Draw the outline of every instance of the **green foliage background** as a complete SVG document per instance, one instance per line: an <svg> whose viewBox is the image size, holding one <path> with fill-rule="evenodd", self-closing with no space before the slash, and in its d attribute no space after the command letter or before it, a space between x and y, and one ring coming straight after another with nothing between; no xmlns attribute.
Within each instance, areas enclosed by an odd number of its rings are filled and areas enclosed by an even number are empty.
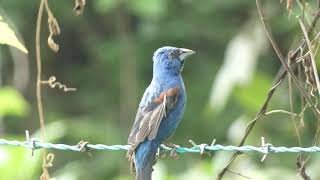
<svg viewBox="0 0 320 180"><path fill-rule="evenodd" d="M188 100L186 112L183 120L171 141L182 146L191 146L186 142L191 139L198 143L210 143L214 137L219 144L237 144L239 140L231 138L230 131L241 137L241 132L237 133L256 113L263 101L280 64L270 46L266 44L258 58L253 77L244 86L235 86L222 111L217 111L209 103L211 88L217 73L223 63L226 48L231 39L252 20L259 22L254 1L250 0L198 0L138 0L134 1L102 0L88 1L83 15L78 17L73 15L73 1L49 1L50 6L61 27L61 35L54 39L61 46L57 55L46 46L48 34L45 15L42 28L41 40L42 48L43 79L47 79L52 75L68 86L78 88L76 92L63 93L62 91L43 86L45 116L49 141L55 143L75 144L83 139L92 143L113 144L125 144L129 131L134 119L139 100L152 77L152 55L154 50L165 45L189 48L194 50L198 53L186 63L183 74L187 90ZM19 64L21 53L0 45L0 138L23 140L26 128L32 133L38 131L39 125L36 108L35 93L36 66L35 61L35 39L36 17L40 1L1 0L0 5L1 14L22 40L29 51L27 65ZM53 166L50 170L51 176L57 179L110 179L119 180L132 179L124 152L93 152L92 158L80 153L60 151L52 151L55 155ZM231 154L219 152L210 157L201 158L195 154L183 154L178 161L167 158L158 160L155 178L162 179L192 179L196 177L203 179L213 179ZM265 163L260 163L261 155L249 154L240 158L233 168L250 177L261 179L271 179L296 178L295 161L297 156L293 154L270 155ZM20 148L0 147L0 179L37 179L41 172L39 152L35 152L35 157L31 157L31 152ZM290 18L284 4L274 1L263 4L277 42L285 53L300 33L298 20L294 17L302 12L295 4ZM246 143L260 146L260 137L264 136L270 143L280 146L298 146L297 140L292 123L287 115L274 115L263 119L255 128ZM289 109L287 83L276 93L270 108ZM303 145L310 145L315 129L314 120L311 116L306 118L306 125L303 135ZM15 76L14 72L16 68L24 69L28 67L29 72L25 81L19 81L20 76ZM318 177L316 170L312 170L320 160L319 155L311 157L310 174ZM229 172L226 179L240 179L242 178ZM240 117L242 126L236 126Z"/></svg>

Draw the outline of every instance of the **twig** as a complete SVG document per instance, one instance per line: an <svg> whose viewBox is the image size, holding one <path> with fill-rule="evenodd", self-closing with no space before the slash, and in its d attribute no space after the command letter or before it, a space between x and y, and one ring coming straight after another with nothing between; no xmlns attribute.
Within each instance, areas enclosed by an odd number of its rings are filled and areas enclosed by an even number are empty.
<svg viewBox="0 0 320 180"><path fill-rule="evenodd" d="M296 166L298 170L298 175L300 175L303 180L311 180L310 176L307 175L305 171L306 170L305 166L305 162L307 161L303 161L303 159L301 155L299 155L297 159Z"/></svg>
<svg viewBox="0 0 320 180"><path fill-rule="evenodd" d="M46 9L47 14L48 12L48 17L51 18L53 17L54 18L53 14L48 4L48 0L44 0L44 4Z"/></svg>
<svg viewBox="0 0 320 180"><path fill-rule="evenodd" d="M291 114L294 110L293 105L293 98L292 85L292 81L290 73L288 76L288 80L289 90L288 88L289 94L290 109L291 113L290 111ZM300 146L302 145L301 140L300 133L295 120L296 114L292 114L291 116L291 120L293 124L295 131L296 134L298 139L298 142ZM291 55L290 51L289 53L288 64L291 64L290 59ZM291 65L288 66L291 68Z"/></svg>
<svg viewBox="0 0 320 180"><path fill-rule="evenodd" d="M40 42L41 24L45 0L41 0L37 18L36 33L36 53L37 73L36 92L37 102L38 112L40 124L41 138L42 141L45 141L46 138L44 120L44 116L43 109L41 91L41 69L42 71L41 65L41 61ZM48 172L46 160L47 154L46 150L42 150L42 167L43 171L41 176L40 178L41 180L45 180L50 179L49 173Z"/></svg>
<svg viewBox="0 0 320 180"><path fill-rule="evenodd" d="M265 115L268 115L276 113L280 113L287 114L293 116L298 116L298 114L283 110L272 110L267 112L266 111Z"/></svg>
<svg viewBox="0 0 320 180"><path fill-rule="evenodd" d="M233 170L229 169L228 170L229 172L242 177L246 179L254 179L250 177L242 174Z"/></svg>
<svg viewBox="0 0 320 180"><path fill-rule="evenodd" d="M303 32L306 42L307 45L309 49L309 53L311 60L311 62L313 70L314 76L316 83L318 93L320 96L320 85L319 78L317 73L318 73L314 54L312 50L312 46L310 40L308 36L308 34L304 25L300 18L298 18L299 23Z"/></svg>

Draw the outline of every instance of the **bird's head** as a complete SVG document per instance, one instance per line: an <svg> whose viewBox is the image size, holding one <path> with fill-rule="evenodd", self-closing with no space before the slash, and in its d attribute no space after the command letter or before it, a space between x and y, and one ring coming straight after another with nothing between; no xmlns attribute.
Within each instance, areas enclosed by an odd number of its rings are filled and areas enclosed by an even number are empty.
<svg viewBox="0 0 320 180"><path fill-rule="evenodd" d="M158 76L167 75L178 75L181 73L186 58L196 53L195 52L195 51L188 49L184 48L180 48L174 47L166 46L156 50L154 53L153 60L154 63L153 68L154 75Z"/></svg>

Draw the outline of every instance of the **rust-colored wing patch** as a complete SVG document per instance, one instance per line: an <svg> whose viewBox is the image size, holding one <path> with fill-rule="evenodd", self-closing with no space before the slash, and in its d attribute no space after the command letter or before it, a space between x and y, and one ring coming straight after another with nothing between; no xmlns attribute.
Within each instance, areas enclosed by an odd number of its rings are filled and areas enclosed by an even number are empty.
<svg viewBox="0 0 320 180"><path fill-rule="evenodd" d="M155 98L153 102L157 104L159 104L163 103L165 95L166 97L170 97L177 96L179 92L179 89L181 88L177 87L173 87L175 88L171 88L164 92L162 92L158 98Z"/></svg>

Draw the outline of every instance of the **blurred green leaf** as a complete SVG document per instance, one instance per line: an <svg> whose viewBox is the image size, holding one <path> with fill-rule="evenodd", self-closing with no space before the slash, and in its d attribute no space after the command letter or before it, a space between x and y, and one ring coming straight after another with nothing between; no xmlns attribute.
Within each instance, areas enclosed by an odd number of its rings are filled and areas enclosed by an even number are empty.
<svg viewBox="0 0 320 180"><path fill-rule="evenodd" d="M150 18L155 19L162 17L167 11L166 7L167 7L166 1L162 0L152 0L154 1L146 0L138 0L134 1L128 1L129 5L129 7L133 12L139 16L146 18Z"/></svg>
<svg viewBox="0 0 320 180"><path fill-rule="evenodd" d="M0 116L8 115L17 116L22 116L26 114L28 109L28 104L20 93L14 89L9 87L5 87L5 88L0 89Z"/></svg>
<svg viewBox="0 0 320 180"><path fill-rule="evenodd" d="M10 28L6 22L4 22L2 16L0 16L0 44L6 44L17 48L23 52L27 54L28 52L26 48L23 45L18 39L16 36L14 31Z"/></svg>
<svg viewBox="0 0 320 180"><path fill-rule="evenodd" d="M260 73L256 73L252 82L247 86L243 88L236 88L234 95L235 96L237 101L246 108L250 111L255 111L259 107L260 107L264 100L265 100L267 96L267 92L271 85L272 81L265 75Z"/></svg>
<svg viewBox="0 0 320 180"><path fill-rule="evenodd" d="M13 179L32 179L32 175L33 175L36 169L36 164L39 160L39 156L33 157L31 155L31 151L26 150L22 148L11 147L9 148L1 148L0 151L0 169L1 173L0 180ZM26 173L17 173L17 169L19 172L23 171ZM28 172L25 171L28 170Z"/></svg>
<svg viewBox="0 0 320 180"><path fill-rule="evenodd" d="M95 7L98 12L102 14L109 12L110 10L116 7L119 3L119 1L115 0L96 0L98 1L93 1Z"/></svg>

